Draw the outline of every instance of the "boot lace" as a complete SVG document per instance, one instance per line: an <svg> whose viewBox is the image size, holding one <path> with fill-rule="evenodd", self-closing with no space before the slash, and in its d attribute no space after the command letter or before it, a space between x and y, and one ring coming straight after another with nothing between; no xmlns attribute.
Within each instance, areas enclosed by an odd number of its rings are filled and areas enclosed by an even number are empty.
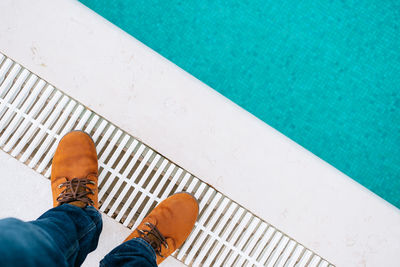
<svg viewBox="0 0 400 267"><path fill-rule="evenodd" d="M94 191L90 189L87 185L90 184L95 184L95 182L87 178L74 178L70 180L63 183L58 186L60 188L65 187L65 188L56 199L60 204L69 203L75 201L80 201L88 205L94 205L94 202L89 198L88 194L94 195Z"/></svg>
<svg viewBox="0 0 400 267"><path fill-rule="evenodd" d="M142 230L138 229L139 237L143 239L151 245L156 253L160 256L164 258L164 257L161 253L161 245L168 249L168 245L165 238L156 227L155 225L148 222L144 223L151 229L149 230Z"/></svg>

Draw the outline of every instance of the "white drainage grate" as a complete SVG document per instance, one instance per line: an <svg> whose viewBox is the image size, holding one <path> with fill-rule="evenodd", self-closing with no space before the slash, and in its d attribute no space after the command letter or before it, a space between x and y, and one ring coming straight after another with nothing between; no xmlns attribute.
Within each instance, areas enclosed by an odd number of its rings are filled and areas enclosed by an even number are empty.
<svg viewBox="0 0 400 267"><path fill-rule="evenodd" d="M0 148L49 179L51 170L51 160L59 140L66 133L74 129L84 130L92 135L98 151L100 171L99 180L100 189L99 194L100 210L124 225L131 228L136 226L158 202L175 192L183 191L192 192L200 201L200 216L193 231L186 242L173 256L188 265L197 266L332 266L328 262L225 196L130 135L74 100L26 69L0 53Z"/></svg>

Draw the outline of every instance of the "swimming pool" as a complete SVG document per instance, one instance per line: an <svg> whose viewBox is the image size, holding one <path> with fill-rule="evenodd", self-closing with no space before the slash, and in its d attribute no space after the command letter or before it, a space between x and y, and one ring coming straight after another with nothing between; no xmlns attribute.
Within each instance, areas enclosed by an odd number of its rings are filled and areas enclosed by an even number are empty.
<svg viewBox="0 0 400 267"><path fill-rule="evenodd" d="M394 205L400 208L400 156L400 49L400 4L388 1L301 1L253 1L249 4L239 1L134 1L130 0L98 1L80 0L85 4L147 45L276 129L348 175Z"/></svg>

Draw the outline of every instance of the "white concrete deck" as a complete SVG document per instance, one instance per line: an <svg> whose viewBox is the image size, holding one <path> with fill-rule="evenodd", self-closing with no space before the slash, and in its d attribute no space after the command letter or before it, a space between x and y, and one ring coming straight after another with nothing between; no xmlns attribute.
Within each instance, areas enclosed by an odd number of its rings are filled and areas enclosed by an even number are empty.
<svg viewBox="0 0 400 267"><path fill-rule="evenodd" d="M2 0L0 4L0 50L87 106L151 146L169 158L308 247L338 266L398 266L398 253L400 249L400 211L355 182L337 170L237 106L176 66L74 0ZM0 190L5 190L6 201L0 201L0 217L13 216L25 219L33 219L47 208L50 191L46 191L49 182L1 151L0 157L2 176ZM127 235L127 230L107 218L102 239L107 247L95 252L87 261L87 266L96 266L95 261ZM32 191L32 187L37 188L44 200L33 199L25 193ZM10 185L10 179L15 179L21 186ZM32 203L37 203L38 209L30 210Z"/></svg>

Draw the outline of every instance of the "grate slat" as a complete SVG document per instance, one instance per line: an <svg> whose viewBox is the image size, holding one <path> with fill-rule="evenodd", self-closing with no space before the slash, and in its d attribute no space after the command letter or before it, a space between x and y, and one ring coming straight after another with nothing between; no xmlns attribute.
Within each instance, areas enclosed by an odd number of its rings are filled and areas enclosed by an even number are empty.
<svg viewBox="0 0 400 267"><path fill-rule="evenodd" d="M196 266L200 265L207 253L214 243L216 239L217 238L215 237L220 235L227 222L233 214L237 208L239 206L235 203L231 202L229 208L224 215L221 220L217 221L218 226L217 227L214 232L215 235L211 236L212 237L208 240L207 240L204 247L200 253L196 258L193 265ZM215 250L219 249L216 247L211 249L213 250L212 251L209 255L210 259L213 259L218 251Z"/></svg>
<svg viewBox="0 0 400 267"><path fill-rule="evenodd" d="M31 75L27 82L23 87L24 87L22 91L18 95L11 105L8 106L8 109L0 121L0 133L4 128L4 127L10 123L10 121L15 114L15 110L20 107L25 100L28 96L31 89L37 81L37 77L35 75Z"/></svg>
<svg viewBox="0 0 400 267"><path fill-rule="evenodd" d="M309 262L311 258L312 254L312 252L308 250L306 250L304 254L303 255L303 256L298 263L297 265L296 263L296 267L298 266L299 267L303 267L307 265L308 265Z"/></svg>
<svg viewBox="0 0 400 267"><path fill-rule="evenodd" d="M11 59L7 58L4 62L3 61L0 69L0 83L4 83L3 82L7 73L13 64L13 61Z"/></svg>
<svg viewBox="0 0 400 267"><path fill-rule="evenodd" d="M219 218L221 214L227 205L230 199L224 198L218 206L215 205L216 209L216 211L209 222L205 229L206 231L202 232L198 238L191 244L192 248L190 252L187 256L185 262L187 264L191 262L200 247L204 242L207 237L209 237L207 233L211 232L211 228L212 228ZM215 197L213 201L217 201L217 197L216 199Z"/></svg>
<svg viewBox="0 0 400 267"><path fill-rule="evenodd" d="M240 236L238 245L235 245L239 250L234 250L229 257L227 263L226 261L226 266L234 266L233 264L235 261L239 253L239 251L240 249L241 251L245 243L250 237L250 236L253 232L259 223L260 221L258 218L254 217L252 219L251 217L251 222L249 226L244 230L244 234L243 234ZM235 266L237 265L236 263Z"/></svg>
<svg viewBox="0 0 400 267"><path fill-rule="evenodd" d="M285 263L285 267L292 267L296 264L299 259L301 255L304 250L304 248L303 246L298 244L295 249L293 253L289 258L286 264Z"/></svg>
<svg viewBox="0 0 400 267"><path fill-rule="evenodd" d="M63 96L58 104L55 99L54 105L48 105L40 116L36 124L41 124L44 120L45 122L44 124L37 133L36 130L35 124L31 125L29 132L31 137L28 137L29 142L29 146L22 155L20 161L25 162L32 154L36 147L37 148L46 132L51 132L50 128L55 120L59 115L69 100L66 96ZM26 143L20 142L16 148L13 152L15 155L20 152L23 147ZM57 93L57 98L62 96Z"/></svg>
<svg viewBox="0 0 400 267"><path fill-rule="evenodd" d="M262 254L263 251L271 240L276 230L274 227L270 226L269 225L265 233L262 238L258 247L254 253L253 256L255 259L259 259ZM257 262L256 266L261 266L263 265L259 263L261 262Z"/></svg>
<svg viewBox="0 0 400 267"><path fill-rule="evenodd" d="M0 54L0 65L1 65L5 58L6 57L2 54Z"/></svg>
<svg viewBox="0 0 400 267"><path fill-rule="evenodd" d="M126 160L126 158L123 158L119 163L115 169L115 173L112 174L112 175L103 186L99 192L98 198L101 199L104 195L113 181L113 180L116 176L116 173L120 173L119 172L122 167L122 165ZM108 164L109 165L113 165L117 159L123 148L127 143L129 141L130 137L126 135L123 139L115 152L111 158ZM126 157L128 156L127 154Z"/></svg>
<svg viewBox="0 0 400 267"><path fill-rule="evenodd" d="M251 255L251 252L254 248L261 237L262 233L263 234L267 227L267 224L263 223L261 223L261 224L257 229L257 230L254 234L249 240L250 240L249 244L248 244L246 249L244 250L244 254L247 255ZM246 258L242 257L241 257L237 263L238 266L242 266L246 260ZM256 262L252 262L253 264Z"/></svg>
<svg viewBox="0 0 400 267"><path fill-rule="evenodd" d="M19 93L23 83L24 83L29 74L29 73L25 68L18 77L17 79L11 87L11 89L6 93L4 98L3 99L2 103L0 103L0 118L1 118L6 110L7 104L12 102L14 99L18 94Z"/></svg>
<svg viewBox="0 0 400 267"><path fill-rule="evenodd" d="M0 97L4 99L4 97L13 83L16 77L21 69L21 66L18 64L14 64L8 74L6 74L6 69L3 74L2 72L0 75L0 79L3 75L7 75L5 79L0 86Z"/></svg>
<svg viewBox="0 0 400 267"><path fill-rule="evenodd" d="M40 98L39 100L32 110L27 115L24 119L24 121L20 128L21 129L20 133L23 137L12 151L11 155L15 157L19 154L26 144L28 144L31 139L36 131L43 129L42 122L50 113L53 109L59 99L63 95L59 92L56 92L55 94L48 103L42 111L40 109L43 107L47 100L47 98ZM49 91L53 91L53 88L49 85L47 93L49 93ZM39 117L35 119L35 116L39 113ZM22 156L28 152L24 151ZM21 161L25 163L25 160ZM6 150L7 152L7 145Z"/></svg>
<svg viewBox="0 0 400 267"><path fill-rule="evenodd" d="M283 236L277 246L275 250L273 251L266 264L266 266L275 266L277 260L287 244L289 240L290 239L286 236Z"/></svg>
<svg viewBox="0 0 400 267"><path fill-rule="evenodd" d="M109 204L116 193L118 188L122 185L123 181L122 179L119 179L116 185L107 197L103 204L101 208L101 211L104 211ZM125 164L125 163L128 159L128 158L131 154L138 143L136 140L132 143L131 143L126 152L124 156L121 160L121 163ZM118 198L115 204L113 205L119 205L121 201L119 200L122 198ZM128 167L122 175L124 178L127 174L127 170L129 170ZM110 209L110 212L111 214L115 211L112 209ZM103 195L105 193L104 191Z"/></svg>
<svg viewBox="0 0 400 267"><path fill-rule="evenodd" d="M283 252L279 257L275 266L279 267L283 267L285 264L287 260L291 254L296 245L296 242L292 240L290 240L287 245Z"/></svg>
<svg viewBox="0 0 400 267"><path fill-rule="evenodd" d="M317 256L319 255L314 255L311 260L309 264L309 267L317 267L320 261L321 261L321 257Z"/></svg>
<svg viewBox="0 0 400 267"><path fill-rule="evenodd" d="M134 189L133 193L129 196L128 200L124 203L127 203L124 205L116 218L117 220L121 220L121 219L123 215L126 211L133 200L137 193L142 192L142 187L137 185ZM153 177L155 177L151 180L154 181L158 178L168 162L166 160L162 159L162 161L161 165L156 172ZM143 185L145 182L149 177L152 171L148 169L148 170L144 175L138 185ZM128 188L124 188L124 189L117 199L118 202L121 202L123 198L126 194L128 190ZM159 157L155 158L152 163L153 165L151 166L155 166L160 158L160 155ZM134 163L133 159L129 164L127 170L129 167L129 170L133 167ZM148 189L148 188L152 186L152 185L151 181L144 189L147 193ZM114 203L114 206L111 208L110 213L115 211L117 207ZM137 201L134 207L135 209L140 205L140 201ZM140 200L143 201L143 200L145 196L146 195L142 194ZM139 150L144 150L144 146L140 146ZM132 182L128 183L128 184L132 185L133 183Z"/></svg>
<svg viewBox="0 0 400 267"><path fill-rule="evenodd" d="M63 136L67 133L72 129L73 125L78 119L79 116L83 110L83 106L79 105L71 117L68 121L65 127L62 131L58 136L53 135L48 137L49 139L54 139L54 141L51 147L47 152L45 157L41 162L37 170L40 173L42 173L46 167L50 164L50 161L56 150L58 143L62 136ZM63 117L60 121L64 121ZM52 141L51 140L48 142L50 143ZM68 114L70 113L66 113L64 114Z"/></svg>
<svg viewBox="0 0 400 267"><path fill-rule="evenodd" d="M115 220L130 228L135 228L141 221L160 201L177 192L185 191L194 195L199 201L199 217L192 232L182 247L172 255L189 266L315 266L324 267L333 265L296 241L267 223L190 173L161 155L142 142L54 87L0 52L0 148L49 179L51 172L51 161L60 140L70 130L83 130L91 135L99 155L99 209Z"/></svg>
<svg viewBox="0 0 400 267"><path fill-rule="evenodd" d="M19 127L22 120L24 125L28 124L29 120L23 120L28 117L27 112L38 95L41 91L45 84L45 82L41 80L34 88L32 92L26 101L20 109L15 109L14 114L16 114L0 138L0 146L3 146L8 138L12 135L11 139L3 149L7 152L11 149L20 136L24 130L23 131L24 126ZM50 95L51 91L50 89L44 92L44 98L40 101L45 101L46 96Z"/></svg>
<svg viewBox="0 0 400 267"><path fill-rule="evenodd" d="M76 102L74 101L70 101L66 107L62 114L58 119L56 118L60 115L61 110L56 111L52 114L55 116L51 119L53 122L57 119L57 120L56 123L53 128L48 134L46 137L45 136L46 132L43 131L41 137L36 136L37 140L38 138L38 143L41 142L40 146L36 154L30 162L28 166L32 168L34 168L38 162L47 151L48 147L49 147L51 142L55 139L54 137L61 128L65 123L76 104ZM62 109L64 105L59 105L60 109ZM44 141L43 142L43 138L45 138ZM37 170L39 172L40 172L38 168ZM38 146L37 144L36 147Z"/></svg>

